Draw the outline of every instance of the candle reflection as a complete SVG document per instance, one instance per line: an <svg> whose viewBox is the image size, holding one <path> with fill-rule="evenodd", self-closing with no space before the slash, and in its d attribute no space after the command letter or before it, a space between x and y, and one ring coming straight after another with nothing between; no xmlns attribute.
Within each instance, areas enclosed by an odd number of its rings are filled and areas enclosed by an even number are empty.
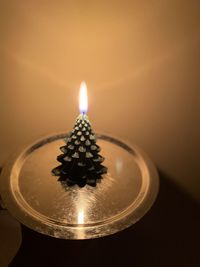
<svg viewBox="0 0 200 267"><path fill-rule="evenodd" d="M116 161L116 170L119 175L122 171L123 167L123 162L122 158L117 158Z"/></svg>
<svg viewBox="0 0 200 267"><path fill-rule="evenodd" d="M78 213L78 224L83 224L84 222L84 211L83 210L79 212Z"/></svg>

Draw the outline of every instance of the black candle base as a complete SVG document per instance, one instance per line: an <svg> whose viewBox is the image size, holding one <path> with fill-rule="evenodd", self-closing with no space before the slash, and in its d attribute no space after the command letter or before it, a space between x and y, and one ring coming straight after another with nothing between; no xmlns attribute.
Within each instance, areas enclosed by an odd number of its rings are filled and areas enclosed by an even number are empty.
<svg viewBox="0 0 200 267"><path fill-rule="evenodd" d="M82 187L87 184L91 186L96 186L96 182L101 180L103 174L107 173L107 168L101 164L105 160L99 153L101 148L96 144L96 140L89 121L87 115L80 115L77 119L74 127L69 137L65 139L66 145L59 148L63 153L56 158L62 164L52 170L52 174L59 177L59 181L66 181L67 185L72 186L76 184Z"/></svg>
<svg viewBox="0 0 200 267"><path fill-rule="evenodd" d="M95 179L91 178L90 180L89 178L84 180L85 179L76 179L78 180L68 178L67 176L67 178L59 177L58 181L63 182L64 182L69 186L74 186L76 183L79 187L83 187L87 184L94 187L96 186L96 184L101 182L102 176L99 177Z"/></svg>

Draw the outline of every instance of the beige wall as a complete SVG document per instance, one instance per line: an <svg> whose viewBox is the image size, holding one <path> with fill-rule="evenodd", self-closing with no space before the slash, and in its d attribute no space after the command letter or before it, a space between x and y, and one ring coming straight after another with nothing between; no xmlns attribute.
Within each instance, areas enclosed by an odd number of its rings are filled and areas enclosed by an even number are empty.
<svg viewBox="0 0 200 267"><path fill-rule="evenodd" d="M160 169L166 172L170 178L196 198L200 200L200 148L198 144L200 135L199 129L200 79L200 1L171 0L167 1L125 1L89 1L85 0L73 1L54 1L0 0L1 35L0 50L1 59L0 100L0 120L1 126L0 151L0 162L3 163L10 153L18 146L30 142L43 135L59 131L70 130L78 113L78 88L82 79L87 81L89 92L89 115L95 130L106 132L138 144L148 153Z"/></svg>

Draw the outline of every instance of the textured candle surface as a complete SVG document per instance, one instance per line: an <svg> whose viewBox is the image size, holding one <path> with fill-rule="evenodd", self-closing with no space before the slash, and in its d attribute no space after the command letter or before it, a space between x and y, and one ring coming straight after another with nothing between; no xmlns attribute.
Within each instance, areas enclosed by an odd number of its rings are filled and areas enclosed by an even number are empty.
<svg viewBox="0 0 200 267"><path fill-rule="evenodd" d="M107 171L107 168L101 164L105 159L99 154L100 148L96 143L95 135L91 128L91 126L87 115L80 114L77 119L74 127L69 137L65 139L66 145L61 147L60 149L63 153L56 158L62 164L52 170L53 175L58 176L60 181L66 181L68 185L72 185L77 184L82 187L87 184L94 186L96 185L96 180L102 178L103 173L104 175Z"/></svg>

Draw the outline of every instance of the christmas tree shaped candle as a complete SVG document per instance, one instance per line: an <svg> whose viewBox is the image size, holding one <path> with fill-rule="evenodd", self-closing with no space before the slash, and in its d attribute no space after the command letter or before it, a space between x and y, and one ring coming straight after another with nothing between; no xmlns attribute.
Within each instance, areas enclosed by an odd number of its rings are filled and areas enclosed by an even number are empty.
<svg viewBox="0 0 200 267"><path fill-rule="evenodd" d="M101 164L105 159L99 154L100 148L96 143L96 139L87 115L85 113L87 110L87 89L86 84L82 82L80 90L79 104L81 113L78 117L75 124L73 129L69 136L70 137L65 138L66 145L59 148L63 153L56 158L62 164L52 170L52 174L59 177L59 181L66 181L68 185L72 185L77 184L82 187L86 184L93 186L95 186L98 179L102 178L102 175L107 172L107 168Z"/></svg>

